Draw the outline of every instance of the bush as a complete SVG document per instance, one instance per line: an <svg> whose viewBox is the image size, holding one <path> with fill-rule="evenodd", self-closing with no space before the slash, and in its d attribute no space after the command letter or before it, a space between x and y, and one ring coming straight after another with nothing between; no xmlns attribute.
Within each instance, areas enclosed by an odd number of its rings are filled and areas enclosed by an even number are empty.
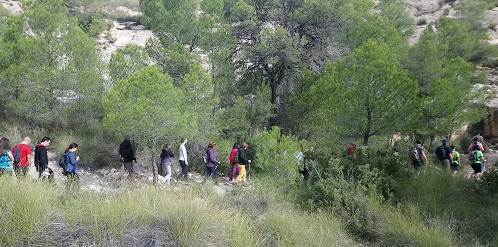
<svg viewBox="0 0 498 247"><path fill-rule="evenodd" d="M285 188L294 185L299 176L298 170L299 164L295 154L302 151L301 147L305 145L304 142L300 142L295 136L281 134L279 127L273 127L273 129L264 131L254 136L251 140L250 145L247 151L249 160L252 158L251 170L261 176L264 176L270 178L263 181L275 184L268 184L268 186L278 185Z"/></svg>
<svg viewBox="0 0 498 247"><path fill-rule="evenodd" d="M108 30L109 27L103 20L99 19L93 19L91 24L89 27L87 32L89 36L94 37L98 36L99 35L105 31Z"/></svg>
<svg viewBox="0 0 498 247"><path fill-rule="evenodd" d="M468 153L467 148L468 150L469 145L473 142L473 139L471 137L467 136L462 136L460 139L460 144L459 142L460 148L460 152L463 153Z"/></svg>
<svg viewBox="0 0 498 247"><path fill-rule="evenodd" d="M417 22L417 26L422 26L427 24L427 20L425 19L421 19Z"/></svg>

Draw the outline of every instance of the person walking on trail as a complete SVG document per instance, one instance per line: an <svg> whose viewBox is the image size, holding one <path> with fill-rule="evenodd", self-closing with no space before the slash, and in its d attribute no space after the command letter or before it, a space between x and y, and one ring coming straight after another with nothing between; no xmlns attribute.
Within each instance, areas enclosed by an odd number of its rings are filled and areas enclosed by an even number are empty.
<svg viewBox="0 0 498 247"><path fill-rule="evenodd" d="M173 152L171 150L171 146L173 146L169 143L167 143L162 150L160 157L161 157L161 162L162 170L166 172L166 174L161 182L164 184L165 183L170 186L171 175L172 177L171 164L171 160L174 156Z"/></svg>
<svg viewBox="0 0 498 247"><path fill-rule="evenodd" d="M122 161L124 166L125 172L131 174L133 171L135 161L136 163L135 150L136 150L133 144L130 136L125 136L124 140L120 143L119 150L120 157Z"/></svg>
<svg viewBox="0 0 498 247"><path fill-rule="evenodd" d="M229 159L231 166L231 168L229 176L229 183L233 183L233 179L235 174L235 172L239 172L235 158L240 147L240 143L235 143L233 146L232 150L231 150Z"/></svg>
<svg viewBox="0 0 498 247"><path fill-rule="evenodd" d="M303 152L299 151L294 153L294 157L296 158L298 167L298 172L304 175L303 173L304 173L305 164L304 161L304 156ZM304 178L304 182L305 181L308 179Z"/></svg>
<svg viewBox="0 0 498 247"><path fill-rule="evenodd" d="M458 151L456 149L454 145L451 145L450 147L452 151L453 157L453 163L451 164L451 168L453 172L452 173L453 176L455 176L459 170L459 165L461 164L460 159L460 155Z"/></svg>
<svg viewBox="0 0 498 247"><path fill-rule="evenodd" d="M480 150L482 153L485 150L483 144L478 140L483 140L478 138L480 137L475 136L472 143L469 145L468 149L469 153L473 151L474 150ZM481 167L481 172L484 172L485 170L485 163L483 160L481 163L482 169Z"/></svg>
<svg viewBox="0 0 498 247"><path fill-rule="evenodd" d="M310 147L304 154L304 158L301 171L300 169L299 172L300 173L301 173L305 182L309 180L309 168L308 168L313 160L314 160L314 147Z"/></svg>
<svg viewBox="0 0 498 247"><path fill-rule="evenodd" d="M181 172L180 177L184 177L182 178L186 180L188 179L188 166L187 151L185 145L188 141L187 138L181 138L180 142L181 142L180 146L179 147L179 162L181 166Z"/></svg>
<svg viewBox="0 0 498 247"><path fill-rule="evenodd" d="M48 153L46 148L49 144L50 146L51 139L46 136L41 139L40 143L36 145L34 153L34 163L37 173L38 171L39 178L44 178L43 174L44 174L48 173L50 176L50 171L51 171L48 167Z"/></svg>
<svg viewBox="0 0 498 247"><path fill-rule="evenodd" d="M208 146L206 150L207 157L206 170L206 178L210 178L211 176L216 182L217 176L217 167L220 163L217 159L215 150L216 144L215 142L209 142Z"/></svg>
<svg viewBox="0 0 498 247"><path fill-rule="evenodd" d="M474 146L478 147L480 151L484 152L485 149L484 148L483 144L480 142L478 137L474 137L472 142L469 144L468 151L470 152L474 150Z"/></svg>
<svg viewBox="0 0 498 247"><path fill-rule="evenodd" d="M480 132L478 131L474 137L474 141L476 138L478 142L482 145L482 150L480 151L484 152L487 147L486 143L485 142L483 137L482 137Z"/></svg>
<svg viewBox="0 0 498 247"><path fill-rule="evenodd" d="M31 144L31 139L28 137L24 137L23 141L12 148L12 152L14 159L14 170L18 175L22 173L23 176L27 176L26 175L28 171L28 168L31 162L31 156L32 152L29 145ZM16 149L19 149L19 159L20 157L19 163L16 163Z"/></svg>
<svg viewBox="0 0 498 247"><path fill-rule="evenodd" d="M456 150L455 145L451 145L450 147L453 153L453 163L451 163L451 170L453 171L453 175L454 177L457 173L459 169L460 164L460 153Z"/></svg>
<svg viewBox="0 0 498 247"><path fill-rule="evenodd" d="M419 139L416 140L416 145L410 149L410 157L412 161L412 163L417 173L418 176L423 167L424 170L427 170L428 160L425 153L425 149L422 144L422 141Z"/></svg>
<svg viewBox="0 0 498 247"><path fill-rule="evenodd" d="M79 181L79 177L76 172L77 166L77 164L80 159L80 157L75 155L75 151L76 152L78 148L78 144L74 143L71 143L65 151L64 153L65 157L65 173L68 179L67 182L68 187L71 189L78 186Z"/></svg>
<svg viewBox="0 0 498 247"><path fill-rule="evenodd" d="M447 142L449 142L445 139L442 140L442 145L436 148L435 153L437 157L440 161L441 165L444 169L450 169L450 166L453 162L453 156L451 148L447 145Z"/></svg>
<svg viewBox="0 0 498 247"><path fill-rule="evenodd" d="M348 147L346 152L346 156L353 156L354 154L355 149L357 145L355 142L351 142L351 143Z"/></svg>
<svg viewBox="0 0 498 247"><path fill-rule="evenodd" d="M237 165L239 169L239 174L233 183L236 186L241 178L244 185L246 184L246 171L245 166L251 163L251 160L247 159L246 152L248 145L248 144L244 142L240 144L242 145L238 151L238 160Z"/></svg>
<svg viewBox="0 0 498 247"><path fill-rule="evenodd" d="M474 171L473 175L478 176L480 176L482 173L482 165L481 163L486 161L481 150L479 149L477 145L475 147L474 145L474 150L469 154L469 158L471 166L472 167Z"/></svg>
<svg viewBox="0 0 498 247"><path fill-rule="evenodd" d="M2 176L5 174L14 174L12 163L14 159L11 151L10 150L10 140L4 137L0 138L0 176Z"/></svg>

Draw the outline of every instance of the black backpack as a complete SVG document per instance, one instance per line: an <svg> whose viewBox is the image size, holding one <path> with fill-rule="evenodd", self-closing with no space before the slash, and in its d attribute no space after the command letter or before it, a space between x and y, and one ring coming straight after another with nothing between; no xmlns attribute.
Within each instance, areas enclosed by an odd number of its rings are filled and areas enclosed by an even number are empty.
<svg viewBox="0 0 498 247"><path fill-rule="evenodd" d="M64 154L60 157L59 162L59 167L63 168L64 170L66 166L66 155Z"/></svg>
<svg viewBox="0 0 498 247"><path fill-rule="evenodd" d="M21 145L16 145L14 149L13 156L13 163L17 165L17 164L21 163L21 148L19 146Z"/></svg>
<svg viewBox="0 0 498 247"><path fill-rule="evenodd" d="M447 157L445 147L446 146L442 145L438 147L435 152L438 159L443 160L443 159L447 159Z"/></svg>
<svg viewBox="0 0 498 247"><path fill-rule="evenodd" d="M418 147L419 146L415 146L411 148L409 153L410 155L411 160L413 161L418 160L420 160L421 153L419 152Z"/></svg>
<svg viewBox="0 0 498 247"><path fill-rule="evenodd" d="M472 149L473 150L481 150L480 146L476 143L474 143Z"/></svg>

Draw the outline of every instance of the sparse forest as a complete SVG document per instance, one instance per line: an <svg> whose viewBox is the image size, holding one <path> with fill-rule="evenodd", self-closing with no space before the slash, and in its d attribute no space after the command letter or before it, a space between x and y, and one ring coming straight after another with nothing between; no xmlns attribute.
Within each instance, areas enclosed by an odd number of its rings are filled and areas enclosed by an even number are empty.
<svg viewBox="0 0 498 247"><path fill-rule="evenodd" d="M137 193L85 193L69 195L40 181L11 180L0 176L0 245L11 246L498 246L498 171L490 169L478 179L468 178L463 171L454 177L442 170L433 154L441 139L446 138L464 153L471 141L470 134L459 131L463 125L478 123L488 116L486 104L496 94L484 86L485 76L477 66L497 66L498 48L488 42L489 24L482 18L484 11L498 5L498 0L440 1L453 3L456 13L428 24L416 43L409 44L418 24L412 18L403 0L132 0L127 1L75 0L24 0L22 13L12 14L0 6L0 136L8 137L15 146L25 135L37 140L46 135L54 139L50 149L59 155L71 141L79 144L82 165L95 169L118 166L117 146L125 135L132 137L146 166L154 167L163 144L170 141L176 149L181 137L187 137L192 171L205 172L200 158L209 141L216 141L221 172L228 173L228 154L234 142L247 142L254 188L236 188L220 199L212 188L192 186L181 189L165 190L157 187L157 169L152 183L127 185L127 190ZM144 46L130 45L113 53L109 61L103 61L97 37L104 36L115 19L139 22L155 34ZM417 177L407 153L416 139L424 140L430 167ZM311 178L303 183L295 153L308 151L311 146L317 150L307 162ZM136 19L112 10L119 5L143 13ZM354 156L345 156L346 149L350 142L358 143ZM46 186L48 191L37 193L37 186Z"/></svg>

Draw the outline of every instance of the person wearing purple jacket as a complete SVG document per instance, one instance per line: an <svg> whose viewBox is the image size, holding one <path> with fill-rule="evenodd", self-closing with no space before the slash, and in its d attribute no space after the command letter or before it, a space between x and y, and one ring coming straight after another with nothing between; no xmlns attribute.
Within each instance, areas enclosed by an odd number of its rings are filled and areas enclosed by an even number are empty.
<svg viewBox="0 0 498 247"><path fill-rule="evenodd" d="M207 155L206 172L207 172L206 175L207 178L212 177L216 180L217 174L217 167L220 163L221 162L217 161L216 154L215 150L216 144L215 142L209 142L208 147L206 150Z"/></svg>

